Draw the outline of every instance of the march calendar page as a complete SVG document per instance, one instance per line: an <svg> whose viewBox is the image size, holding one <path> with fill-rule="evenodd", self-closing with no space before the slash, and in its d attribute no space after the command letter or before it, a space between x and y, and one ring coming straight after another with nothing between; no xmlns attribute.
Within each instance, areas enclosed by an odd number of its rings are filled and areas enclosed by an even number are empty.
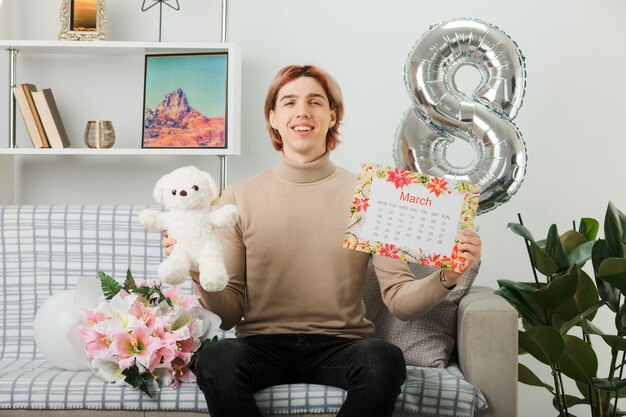
<svg viewBox="0 0 626 417"><path fill-rule="evenodd" d="M354 194L344 239L344 247L357 250L424 264L437 268L463 272L465 260L458 255L458 239L463 228L473 228L479 201L478 187L464 182L450 180L412 171L373 164L362 164Z"/></svg>

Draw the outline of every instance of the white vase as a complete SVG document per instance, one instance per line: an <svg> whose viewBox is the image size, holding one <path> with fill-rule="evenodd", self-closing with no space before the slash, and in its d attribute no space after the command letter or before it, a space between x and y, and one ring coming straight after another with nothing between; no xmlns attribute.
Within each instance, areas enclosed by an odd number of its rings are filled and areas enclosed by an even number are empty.
<svg viewBox="0 0 626 417"><path fill-rule="evenodd" d="M76 371L89 369L87 358L82 348L82 341L78 331L78 324L72 315L75 291L71 290L66 290L54 294L41 305L37 311L34 321L34 338L38 349L49 362L58 367L67 370Z"/></svg>
<svg viewBox="0 0 626 417"><path fill-rule="evenodd" d="M90 278L80 277L77 281L74 298L72 304L72 315L75 321L79 323L84 323L84 317L81 311L86 308L91 309L96 309L100 303L100 299L103 295L100 279L94 278Z"/></svg>

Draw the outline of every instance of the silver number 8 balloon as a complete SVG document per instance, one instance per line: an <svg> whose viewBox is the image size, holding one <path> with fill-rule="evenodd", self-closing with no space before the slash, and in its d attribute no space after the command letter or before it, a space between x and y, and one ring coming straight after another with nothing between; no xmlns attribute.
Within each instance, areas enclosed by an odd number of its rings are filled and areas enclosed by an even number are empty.
<svg viewBox="0 0 626 417"><path fill-rule="evenodd" d="M514 41L498 28L483 22L471 19L457 19L433 26L417 41L408 57L405 68L405 83L414 105L404 114L396 135L394 158L397 166L432 175L474 184L482 188L478 214L486 213L507 201L519 188L525 175L527 159L525 144L519 131L512 121L522 104L525 86L525 69L524 58ZM471 97L461 91L455 83L455 72L466 64L478 69L482 79ZM457 166L449 161L445 152L456 138L466 141L473 147L475 156L467 166Z"/></svg>

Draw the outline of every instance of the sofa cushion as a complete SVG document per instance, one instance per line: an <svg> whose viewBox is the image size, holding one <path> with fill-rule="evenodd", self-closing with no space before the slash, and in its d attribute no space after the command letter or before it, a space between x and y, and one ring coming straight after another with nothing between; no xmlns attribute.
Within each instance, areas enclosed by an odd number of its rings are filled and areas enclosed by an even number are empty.
<svg viewBox="0 0 626 417"><path fill-rule="evenodd" d="M149 398L140 391L121 384L106 383L90 371L73 372L57 369L36 353L35 359L0 360L0 416L3 409L84 409L188 411L208 412L204 397L196 384L184 383L176 390L169 388L162 389L153 399ZM456 367L444 368L430 368L408 367L406 380L396 403L397 410L424 415L466 417L473 416L474 410L485 408L484 398L475 387L463 380L462 374ZM255 394L257 403L264 414L336 413L345 399L346 391L333 387L310 384L292 384L271 387Z"/></svg>
<svg viewBox="0 0 626 417"><path fill-rule="evenodd" d="M153 400L127 385L106 383L90 371L75 372L58 369L45 360L36 347L33 336L33 321L38 307L52 294L74 288L79 277L96 278L100 269L121 280L129 267L137 278L153 278L163 256L159 233L147 232L136 220L136 214L147 206L0 206L0 344L0 415L3 409L70 409L75 408L98 409L123 409L189 411L207 411L203 395L196 384L183 383L178 390L164 388ZM472 416L475 409L487 407L479 390L465 381L457 367L442 369L411 368L396 406L400 410L428 415L455 416ZM330 387L296 384L274 387L257 393L257 402L265 413L283 414L290 412L336 412L345 398L345 391ZM182 289L191 294L190 280ZM225 332L221 337L233 337L233 332Z"/></svg>
<svg viewBox="0 0 626 417"><path fill-rule="evenodd" d="M371 261L368 266L367 279L364 295L364 301L366 308L366 318L373 322L375 326L374 337L378 337L393 343L402 349L407 364L426 367L446 367L455 346L457 326L457 318L458 302L466 295L475 279L479 269L479 264L465 272L457 285L444 300L418 318L411 321L403 321L391 315L382 300L378 283ZM417 280L432 274L436 270L431 267L415 263L408 263Z"/></svg>

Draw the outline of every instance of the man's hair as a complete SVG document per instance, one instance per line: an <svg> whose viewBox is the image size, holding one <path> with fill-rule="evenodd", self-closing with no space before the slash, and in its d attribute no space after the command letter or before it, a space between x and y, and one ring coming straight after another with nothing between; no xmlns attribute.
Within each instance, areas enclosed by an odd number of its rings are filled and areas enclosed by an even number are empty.
<svg viewBox="0 0 626 417"><path fill-rule="evenodd" d="M318 81L324 89L329 102L330 109L335 111L336 119L335 124L327 130L326 145L327 149L332 150L340 143L338 130L344 114L344 107L342 93L336 81L325 71L318 67L310 65L300 66L292 65L282 68L276 75L270 86L266 97L264 110L266 122L272 144L277 151L283 150L283 144L279 132L272 128L269 118L270 116L270 111L275 110L279 90L285 85L301 77L309 77Z"/></svg>

